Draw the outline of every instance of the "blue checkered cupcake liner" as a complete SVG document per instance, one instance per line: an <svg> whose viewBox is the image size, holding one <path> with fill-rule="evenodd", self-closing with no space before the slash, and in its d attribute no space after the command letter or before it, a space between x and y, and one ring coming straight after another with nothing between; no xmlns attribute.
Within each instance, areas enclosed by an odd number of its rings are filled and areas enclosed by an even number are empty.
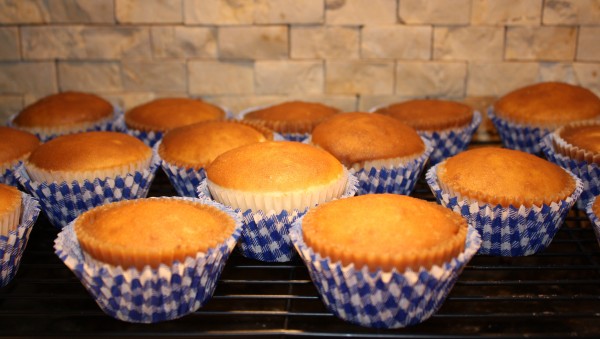
<svg viewBox="0 0 600 339"><path fill-rule="evenodd" d="M56 254L77 277L105 313L119 320L138 323L154 323L179 318L195 311L207 303L213 294L218 280L229 256L235 246L240 234L241 221L237 213L223 205L210 201L199 199L174 197L170 198L199 202L216 207L235 219L236 228L232 235L219 245L195 256L186 258L184 262L175 261L171 266L162 265L154 269L148 266L141 270L132 267L125 269L120 266L114 266L86 257L80 248L72 222L59 233L54 246Z"/></svg>
<svg viewBox="0 0 600 339"><path fill-rule="evenodd" d="M16 173L17 178L23 187L32 195L39 200L42 208L52 225L60 229L71 222L82 213L94 207L115 201L135 199L146 197L159 164L159 159L155 152L149 169L124 176L108 177L103 179L97 178L93 181L86 180L82 182L74 181L72 183L42 182L31 181L23 163L18 167Z"/></svg>
<svg viewBox="0 0 600 339"><path fill-rule="evenodd" d="M409 195L413 190L426 164L429 157L433 150L432 143L426 137L420 136L424 142L426 147L425 152L417 158L399 166L379 168L364 168L357 171L353 169L349 170L358 178L358 190L357 195L377 193L392 193L396 194Z"/></svg>
<svg viewBox="0 0 600 339"><path fill-rule="evenodd" d="M241 211L241 209L236 209L242 218L243 225L239 242L238 247L243 256L265 262L288 262L294 259L296 253L289 237L289 229L293 222L305 214L308 210L308 208L301 211L296 209L292 211L282 211L278 213L276 211L250 210ZM357 188L357 179L349 173L344 193L340 198L347 198L355 195ZM212 199L207 184L206 179L203 179L198 188L198 196L203 199Z"/></svg>
<svg viewBox="0 0 600 339"><path fill-rule="evenodd" d="M197 195L196 190L202 180L206 178L206 173L204 168L197 169L180 167L172 164L170 164L163 160L159 161L163 170L167 175L172 185L180 196L187 197L196 197Z"/></svg>
<svg viewBox="0 0 600 339"><path fill-rule="evenodd" d="M598 215L594 212L592 208L595 201L596 197L595 197L589 201L585 208L585 210L591 222L592 227L596 236L598 243L599 247L600 245L600 220Z"/></svg>
<svg viewBox="0 0 600 339"><path fill-rule="evenodd" d="M539 144L543 137L552 131L551 129L523 125L510 122L495 115L494 112L493 107L489 107L488 112L488 116L496 128L501 138L503 146L507 148L518 150L533 154L540 154L541 150Z"/></svg>
<svg viewBox="0 0 600 339"><path fill-rule="evenodd" d="M123 114L121 109L117 106L113 106L114 108L113 115L113 119L108 119L95 125L83 130L71 133L87 132L94 131L120 131L119 119ZM64 134L51 134L37 133L33 133L39 138L42 143L46 142L59 136ZM17 114L15 114L8 120L7 126L10 127L20 129L12 123Z"/></svg>
<svg viewBox="0 0 600 339"><path fill-rule="evenodd" d="M18 187L19 183L18 180L15 175L15 172L18 167L22 162L19 162L14 166L6 169L0 176L0 183L12 186Z"/></svg>
<svg viewBox="0 0 600 339"><path fill-rule="evenodd" d="M307 246L302 237L302 219L298 219L290 229L290 238L307 267L312 280L326 306L333 314L342 319L362 326L380 328L400 328L421 323L438 311L464 268L477 251L481 242L479 234L473 227L469 226L464 250L455 258L441 266L436 265L429 269L421 268L417 271L410 269L399 273L395 268L390 272L381 271L371 272L368 267L356 268L353 263L344 267L340 261L333 262L327 257L323 257Z"/></svg>
<svg viewBox="0 0 600 339"><path fill-rule="evenodd" d="M442 131L417 131L418 134L425 137L431 141L433 147L433 151L429 157L429 165L432 166L446 159L463 151L468 147L475 132L481 123L482 119L481 115L478 111L474 111L471 123L467 126L460 128L447 129Z"/></svg>
<svg viewBox="0 0 600 339"><path fill-rule="evenodd" d="M20 219L20 223L15 230L10 231L7 235L0 235L0 287L5 286L13 280L19 268L22 256L25 250L32 228L38 217L40 210L38 201L26 193L22 193L22 214Z"/></svg>
<svg viewBox="0 0 600 339"><path fill-rule="evenodd" d="M553 134L549 134L543 138L540 144L541 150L548 160L573 173L583 181L583 190L576 205L581 209L585 209L589 201L593 200L595 196L600 195L600 168L598 164L575 160L562 154L555 152L553 144Z"/></svg>
<svg viewBox="0 0 600 339"><path fill-rule="evenodd" d="M567 214L581 194L583 187L581 180L572 173L568 172L576 182L576 188L572 194L564 200L547 205L527 207L521 206L517 207L513 206L505 207L498 205L494 206L486 203L468 200L464 198L460 199L456 196L442 190L437 179L437 165L430 168L426 175L426 180L438 203L461 215L481 234L482 244L479 250L479 254L484 254L510 257L531 255L543 250L549 245L562 224Z"/></svg>

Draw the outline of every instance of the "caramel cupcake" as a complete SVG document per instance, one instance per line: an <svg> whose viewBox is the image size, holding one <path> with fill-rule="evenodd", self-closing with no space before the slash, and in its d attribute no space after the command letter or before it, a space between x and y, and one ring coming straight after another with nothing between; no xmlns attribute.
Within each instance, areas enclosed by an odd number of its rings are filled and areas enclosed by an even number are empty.
<svg viewBox="0 0 600 339"><path fill-rule="evenodd" d="M217 156L231 149L249 144L273 139L273 132L265 127L249 125L242 122L230 121L208 121L181 127L168 131L164 136L158 147L158 153L161 158L161 165L180 196L196 197L196 190L201 180L206 177L204 168L210 164Z"/></svg>
<svg viewBox="0 0 600 339"><path fill-rule="evenodd" d="M77 276L107 314L124 321L151 323L178 318L195 311L210 299L225 263L239 236L241 221L234 211L218 204L187 198L162 197L116 202L94 208L84 213L61 231L55 244L56 253ZM114 292L123 290L130 291L124 294Z"/></svg>
<svg viewBox="0 0 600 339"><path fill-rule="evenodd" d="M517 256L533 254L547 247L563 222L566 215L581 193L583 184L577 177L552 163L524 152L492 147L485 147L470 150L460 153L431 168L427 174L427 181L438 201L443 205L461 214L480 232L483 242L479 253L506 256Z"/></svg>
<svg viewBox="0 0 600 339"><path fill-rule="evenodd" d="M600 213L600 199L594 196L588 203L585 210L590 220L595 234L599 245L600 245L600 217L599 219Z"/></svg>
<svg viewBox="0 0 600 339"><path fill-rule="evenodd" d="M0 126L0 183L17 186L18 182L14 175L14 172L18 164L26 159L34 149L38 147L40 143L39 139L33 134L13 128Z"/></svg>
<svg viewBox="0 0 600 339"><path fill-rule="evenodd" d="M340 318L364 326L387 328L403 327L424 321L439 309L463 268L477 251L481 241L477 232L460 216L434 203L406 196L391 194L370 194L324 203L312 209L294 224L291 231L292 241L308 267L310 275L327 307ZM392 291L403 291L400 295Z"/></svg>
<svg viewBox="0 0 600 339"><path fill-rule="evenodd" d="M539 144L543 137L557 128L571 122L600 118L600 99L592 92L582 87L558 82L546 82L524 87L511 92L498 99L489 110L488 114L496 127L506 147L536 154L541 150Z"/></svg>
<svg viewBox="0 0 600 339"><path fill-rule="evenodd" d="M29 132L37 135L40 140L45 141L61 135L96 130L109 130L113 128L113 121L116 117L115 108L106 100L94 94L78 92L64 92L45 97L26 107L13 118L11 122L12 126Z"/></svg>
<svg viewBox="0 0 600 339"><path fill-rule="evenodd" d="M591 200L596 196L600 194L600 121L596 120L587 120L589 121L575 122L571 123L559 128L545 137L540 145L543 152L549 160L572 172L580 178L583 182L584 189L578 201L578 207L584 209Z"/></svg>
<svg viewBox="0 0 600 339"><path fill-rule="evenodd" d="M6 286L13 280L19 268L21 259L26 247L31 230L39 214L39 205L38 201L27 194L21 192L12 186L0 184L0 287Z"/></svg>
<svg viewBox="0 0 600 339"><path fill-rule="evenodd" d="M122 133L112 132L86 132L61 136L43 144L33 151L27 161L17 172L17 177L23 186L40 201L51 222L57 227L63 227L84 211L96 206L109 202L144 197L154 176L158 161L150 148L134 137Z"/></svg>
<svg viewBox="0 0 600 339"><path fill-rule="evenodd" d="M466 149L475 131L481 122L481 115L468 105L452 101L431 99L416 99L377 108L372 111L383 114L397 119L415 129L419 135L426 137L432 142L433 151L429 158L429 164L433 165Z"/></svg>
<svg viewBox="0 0 600 339"><path fill-rule="evenodd" d="M339 109L315 102L295 101L289 101L278 104L261 108L252 108L240 113L242 119L255 122L267 127L282 135L286 139L292 141L302 141L308 137L315 126L323 120L341 111Z"/></svg>
<svg viewBox="0 0 600 339"><path fill-rule="evenodd" d="M222 108L198 99L182 98L160 98L135 107L129 110L125 113L124 120L128 133L137 137L152 147L156 142L160 140L165 132L172 129L204 121L218 120L222 120L226 118L226 113Z"/></svg>
<svg viewBox="0 0 600 339"><path fill-rule="evenodd" d="M233 149L218 156L206 169L207 178L200 186L199 191L200 197L209 197L232 208L240 210L244 217L245 226L242 232L240 244L243 254L248 257L264 261L288 261L292 259L293 249L289 240L288 229L292 222L305 213L307 209L320 203L355 194L355 182L343 165L335 158L325 151L309 145L296 142L268 142L255 143Z"/></svg>
<svg viewBox="0 0 600 339"><path fill-rule="evenodd" d="M431 146L428 141L421 138L414 129L393 118L378 114L359 112L352 112L335 115L317 125L313 131L311 138L311 143L331 153L354 173L359 180L359 189L358 194L377 193L387 193L410 194L432 150Z"/></svg>

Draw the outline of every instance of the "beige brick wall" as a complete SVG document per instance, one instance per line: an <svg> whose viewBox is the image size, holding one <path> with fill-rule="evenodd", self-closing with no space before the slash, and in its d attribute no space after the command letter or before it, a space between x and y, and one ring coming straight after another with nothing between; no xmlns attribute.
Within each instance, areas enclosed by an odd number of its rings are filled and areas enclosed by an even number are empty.
<svg viewBox="0 0 600 339"><path fill-rule="evenodd" d="M517 87L540 81L558 80L585 86L600 95L600 0L51 0L0 0L0 119L4 119L40 97L60 91L73 90L96 92L126 109L157 97L174 96L201 97L227 107L235 113L249 107L293 99L320 101L347 110L366 110L376 105L418 97L433 97L463 100L482 109L499 96Z"/></svg>

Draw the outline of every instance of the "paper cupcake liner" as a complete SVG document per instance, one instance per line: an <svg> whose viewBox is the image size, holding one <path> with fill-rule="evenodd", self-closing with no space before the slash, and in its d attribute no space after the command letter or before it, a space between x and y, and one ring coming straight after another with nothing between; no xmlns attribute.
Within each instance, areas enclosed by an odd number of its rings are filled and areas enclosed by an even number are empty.
<svg viewBox="0 0 600 339"><path fill-rule="evenodd" d="M357 171L353 169L349 170L358 178L359 187L356 195L361 195L375 193L390 193L408 195L412 192L422 172L433 149L431 142L426 137L421 137L426 145L425 152L417 158L400 165L389 167L376 167L364 168Z"/></svg>
<svg viewBox="0 0 600 339"><path fill-rule="evenodd" d="M31 128L14 125L13 121L17 114L13 115L9 120L7 126L27 131L36 135L40 140L43 143L62 135L93 131L119 131L118 119L122 114L121 108L114 106L113 116L94 123L93 122L82 124L78 124L77 127L57 127L47 128L35 127Z"/></svg>
<svg viewBox="0 0 600 339"><path fill-rule="evenodd" d="M189 168L188 169L171 164L170 164L163 160L160 163L163 170L167 175L171 183L179 195L185 197L196 197L197 195L196 190L202 180L206 178L206 173L204 168L197 169Z"/></svg>
<svg viewBox="0 0 600 339"><path fill-rule="evenodd" d="M154 153L149 169L121 176L102 178L97 178L92 181L86 180L82 182L74 181L70 183L42 182L37 182L30 179L23 164L18 167L16 173L17 179L26 190L40 201L43 210L48 217L50 222L57 228L62 228L82 213L94 207L115 201L126 200L146 197L159 164L159 157Z"/></svg>
<svg viewBox="0 0 600 339"><path fill-rule="evenodd" d="M278 127L282 128L283 127L278 125L287 125L284 127L290 127L285 123L279 123L276 121L263 122L265 121L258 119L254 120L254 119L250 121L255 121L260 124L268 128L273 130L277 133L282 136L284 140L288 141L305 142L311 135L311 133L290 132L282 133L277 130ZM251 112L261 109L269 107L269 105L265 105L261 106L250 107L245 109L239 112L236 118L238 120L243 120L245 115ZM310 130L313 126L313 122L303 122L298 128L305 130Z"/></svg>
<svg viewBox="0 0 600 339"><path fill-rule="evenodd" d="M290 231L290 238L307 267L312 280L327 308L339 318L363 326L379 328L394 328L410 326L425 321L440 308L465 266L477 251L481 243L479 233L469 225L464 251L455 258L440 266L436 265L429 269L421 268L417 271L409 269L399 273L395 268L390 272L381 271L371 272L368 267L356 268L353 263L344 267L340 261L333 262L327 257L322 257L305 244L302 235L302 218L295 222Z"/></svg>
<svg viewBox="0 0 600 339"><path fill-rule="evenodd" d="M600 154L576 146L569 143L561 137L561 133L565 128L570 127L576 128L590 126L600 126L600 120L587 120L583 121L577 121L572 123L567 126L563 126L559 128L552 134L553 148L555 152L577 161L583 161L589 163L593 163L600 164Z"/></svg>
<svg viewBox="0 0 600 339"><path fill-rule="evenodd" d="M429 169L426 175L426 180L437 201L442 205L462 215L481 234L482 244L478 254L485 254L510 257L515 256L524 256L533 254L543 250L548 246L561 226L567 214L583 190L583 183L573 174L568 172L576 182L576 187L573 193L565 199L546 205L528 207L522 206L514 206L504 207L500 205L493 205L458 197L442 189L438 182L436 165Z"/></svg>
<svg viewBox="0 0 600 339"><path fill-rule="evenodd" d="M8 185L17 187L19 183L19 182L15 175L15 172L18 167L21 163L22 162L18 162L17 164L12 167L5 169L3 173L1 173L0 178L0 183Z"/></svg>
<svg viewBox="0 0 600 339"><path fill-rule="evenodd" d="M585 210L591 222L592 227L596 236L598 243L599 247L600 245L600 220L598 215L594 212L592 208L596 198L592 198L588 203L585 208Z"/></svg>
<svg viewBox="0 0 600 339"><path fill-rule="evenodd" d="M533 154L539 154L541 151L539 144L542 138L553 130L548 128L528 126L510 122L501 118L496 116L494 113L493 107L488 108L488 116L495 126L501 138L504 147L522 151Z"/></svg>
<svg viewBox="0 0 600 339"><path fill-rule="evenodd" d="M26 247L31 230L38 217L40 210L38 201L25 193L22 193L22 213L20 222L17 228L11 231L6 235L0 236L0 287L6 286L15 276L19 268L22 256Z"/></svg>
<svg viewBox="0 0 600 339"><path fill-rule="evenodd" d="M600 165L593 163L589 163L585 161L579 161L556 152L553 144L554 134L549 134L543 138L540 147L543 153L547 158L550 161L575 174L583 182L583 190L576 205L581 209L585 209L589 201L593 200L595 196L600 195Z"/></svg>
<svg viewBox="0 0 600 339"><path fill-rule="evenodd" d="M77 239L72 222L59 233L54 246L56 255L71 269L104 312L117 319L129 322L144 323L153 323L178 318L195 311L206 303L212 296L223 268L240 235L241 221L237 213L227 207L211 201L186 198L173 198L200 202L216 207L230 215L236 222L236 228L233 234L222 243L204 253L198 253L195 258L189 257L183 262L175 261L171 266L163 265L154 269L147 265L142 271L133 267L125 269L85 258Z"/></svg>
<svg viewBox="0 0 600 339"><path fill-rule="evenodd" d="M278 213L274 211L252 210L241 211L240 209L236 209L243 219L243 226L238 246L243 256L265 262L287 262L292 260L296 255L289 237L289 229L292 223L307 212L308 208L301 211L296 209L291 211L282 211ZM357 188L357 179L349 173L344 192L340 199L350 197L355 195ZM202 199L212 199L207 186L207 180L203 179L198 188L198 196Z"/></svg>

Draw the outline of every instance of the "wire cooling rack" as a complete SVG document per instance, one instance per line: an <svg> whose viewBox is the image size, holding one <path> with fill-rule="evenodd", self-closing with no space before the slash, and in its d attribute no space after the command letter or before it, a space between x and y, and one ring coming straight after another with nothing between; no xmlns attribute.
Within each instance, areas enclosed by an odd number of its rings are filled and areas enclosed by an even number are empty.
<svg viewBox="0 0 600 339"><path fill-rule="evenodd" d="M180 319L156 324L132 324L119 321L105 315L76 278L53 253L53 242L57 232L42 215L33 230L19 271L14 281L0 290L0 336L20 337L47 336L123 337L127 336L150 337L294 337L298 336L415 338L452 338L470 336L497 338L538 337L600 336L600 248L584 212L573 210L549 247L542 253L527 257L511 258L476 256L465 269L441 309L433 316L421 324L403 329L387 330L370 329L347 323L333 316L323 305L303 263L299 259L285 264L263 263L245 258L235 251L229 259L213 297L203 308ZM176 195L166 177L159 171L151 189L151 196ZM429 200L434 199L425 183L420 180L413 196Z"/></svg>

